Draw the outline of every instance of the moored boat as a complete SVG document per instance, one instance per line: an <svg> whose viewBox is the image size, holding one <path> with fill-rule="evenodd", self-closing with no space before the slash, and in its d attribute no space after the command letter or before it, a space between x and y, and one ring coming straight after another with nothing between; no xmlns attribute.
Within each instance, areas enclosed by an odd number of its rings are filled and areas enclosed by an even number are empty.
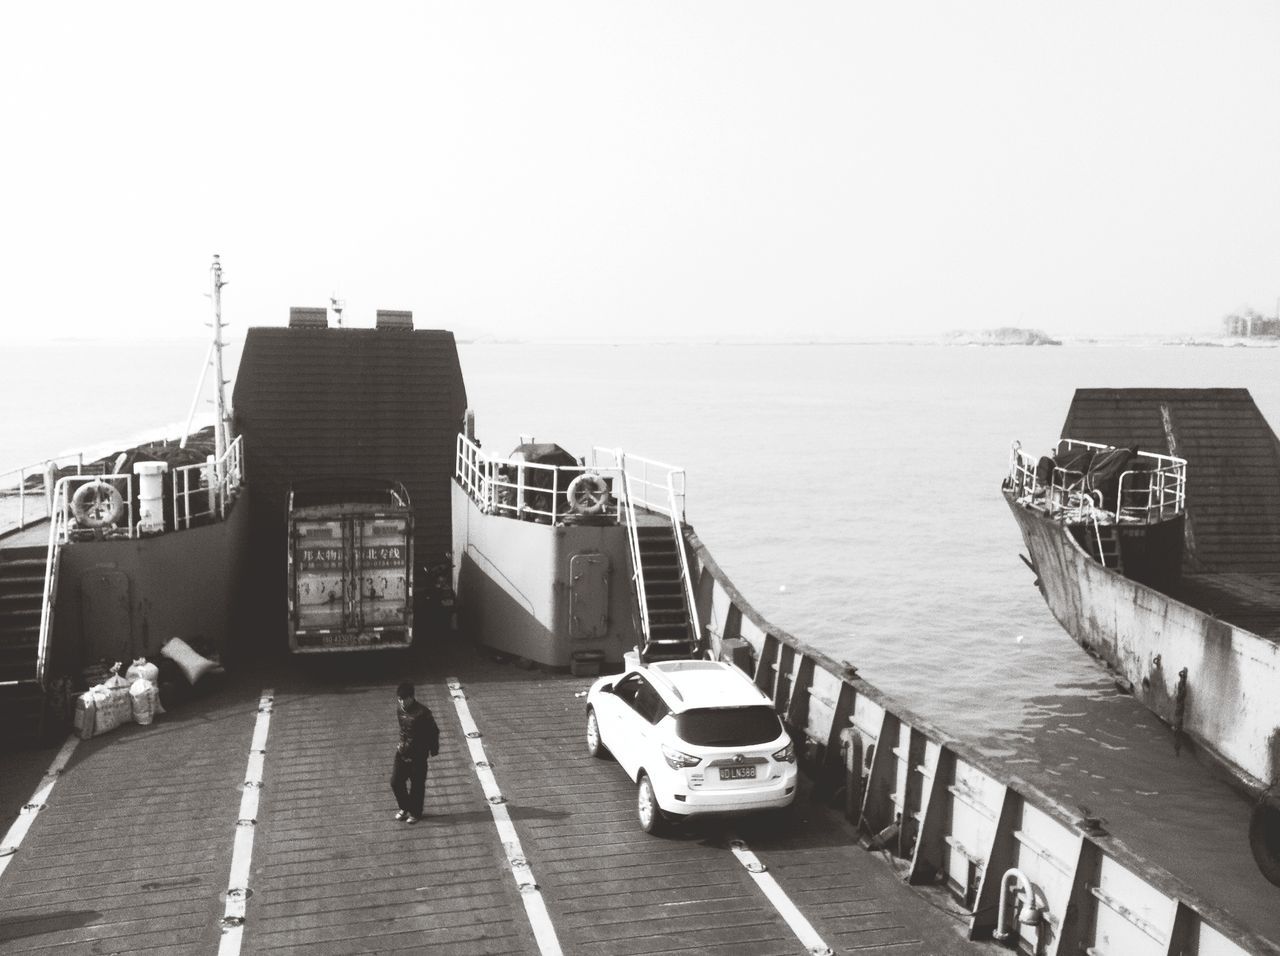
<svg viewBox="0 0 1280 956"><path fill-rule="evenodd" d="M1036 581L1051 611L1069 635L1114 671L1118 682L1172 727L1175 747L1186 742L1257 801L1250 841L1258 864L1271 881L1280 883L1280 806L1274 797L1280 768L1280 614L1280 444L1247 392L1237 389L1078 389L1059 442L1048 455L1034 457L1015 445L1003 492L1022 533Z"/></svg>

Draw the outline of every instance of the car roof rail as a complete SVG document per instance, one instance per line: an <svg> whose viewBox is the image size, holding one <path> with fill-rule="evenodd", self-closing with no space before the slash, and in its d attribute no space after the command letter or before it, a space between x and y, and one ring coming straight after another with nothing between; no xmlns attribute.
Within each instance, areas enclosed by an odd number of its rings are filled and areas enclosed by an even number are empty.
<svg viewBox="0 0 1280 956"><path fill-rule="evenodd" d="M680 702L684 702L684 698L682 694L671 677L660 669L655 667L647 667L643 670L648 674L661 680Z"/></svg>

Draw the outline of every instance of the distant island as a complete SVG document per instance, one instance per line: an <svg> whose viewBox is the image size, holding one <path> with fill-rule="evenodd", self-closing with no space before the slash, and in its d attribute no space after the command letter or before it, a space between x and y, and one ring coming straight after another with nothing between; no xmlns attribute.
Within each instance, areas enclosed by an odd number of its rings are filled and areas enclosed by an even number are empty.
<svg viewBox="0 0 1280 956"><path fill-rule="evenodd" d="M993 329L974 331L960 331L949 333L945 341L946 344L961 345L1005 346L1012 345L1047 345L1060 346L1062 342L1049 336L1037 329L1029 329L1014 327L1001 327Z"/></svg>

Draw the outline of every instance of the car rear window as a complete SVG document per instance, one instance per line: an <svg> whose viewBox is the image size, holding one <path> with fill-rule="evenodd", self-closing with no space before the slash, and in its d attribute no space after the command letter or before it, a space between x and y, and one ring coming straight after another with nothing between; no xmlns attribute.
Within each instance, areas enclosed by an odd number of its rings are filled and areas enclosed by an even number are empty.
<svg viewBox="0 0 1280 956"><path fill-rule="evenodd" d="M784 733L779 718L770 707L762 705L736 708L707 708L693 709L676 715L676 734L685 742L701 746L738 747L764 744L775 740Z"/></svg>

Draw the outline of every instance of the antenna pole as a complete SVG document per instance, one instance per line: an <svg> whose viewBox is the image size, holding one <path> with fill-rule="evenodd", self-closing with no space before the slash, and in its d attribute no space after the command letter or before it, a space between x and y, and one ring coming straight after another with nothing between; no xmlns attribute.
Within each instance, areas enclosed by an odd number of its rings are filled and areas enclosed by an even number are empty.
<svg viewBox="0 0 1280 956"><path fill-rule="evenodd" d="M216 415L214 431L216 460L221 462L228 446L227 421L222 354L221 288L226 284L222 277L222 269L219 255L214 254L211 270L212 274L213 328L213 340L212 347L214 356L215 374L214 384Z"/></svg>

